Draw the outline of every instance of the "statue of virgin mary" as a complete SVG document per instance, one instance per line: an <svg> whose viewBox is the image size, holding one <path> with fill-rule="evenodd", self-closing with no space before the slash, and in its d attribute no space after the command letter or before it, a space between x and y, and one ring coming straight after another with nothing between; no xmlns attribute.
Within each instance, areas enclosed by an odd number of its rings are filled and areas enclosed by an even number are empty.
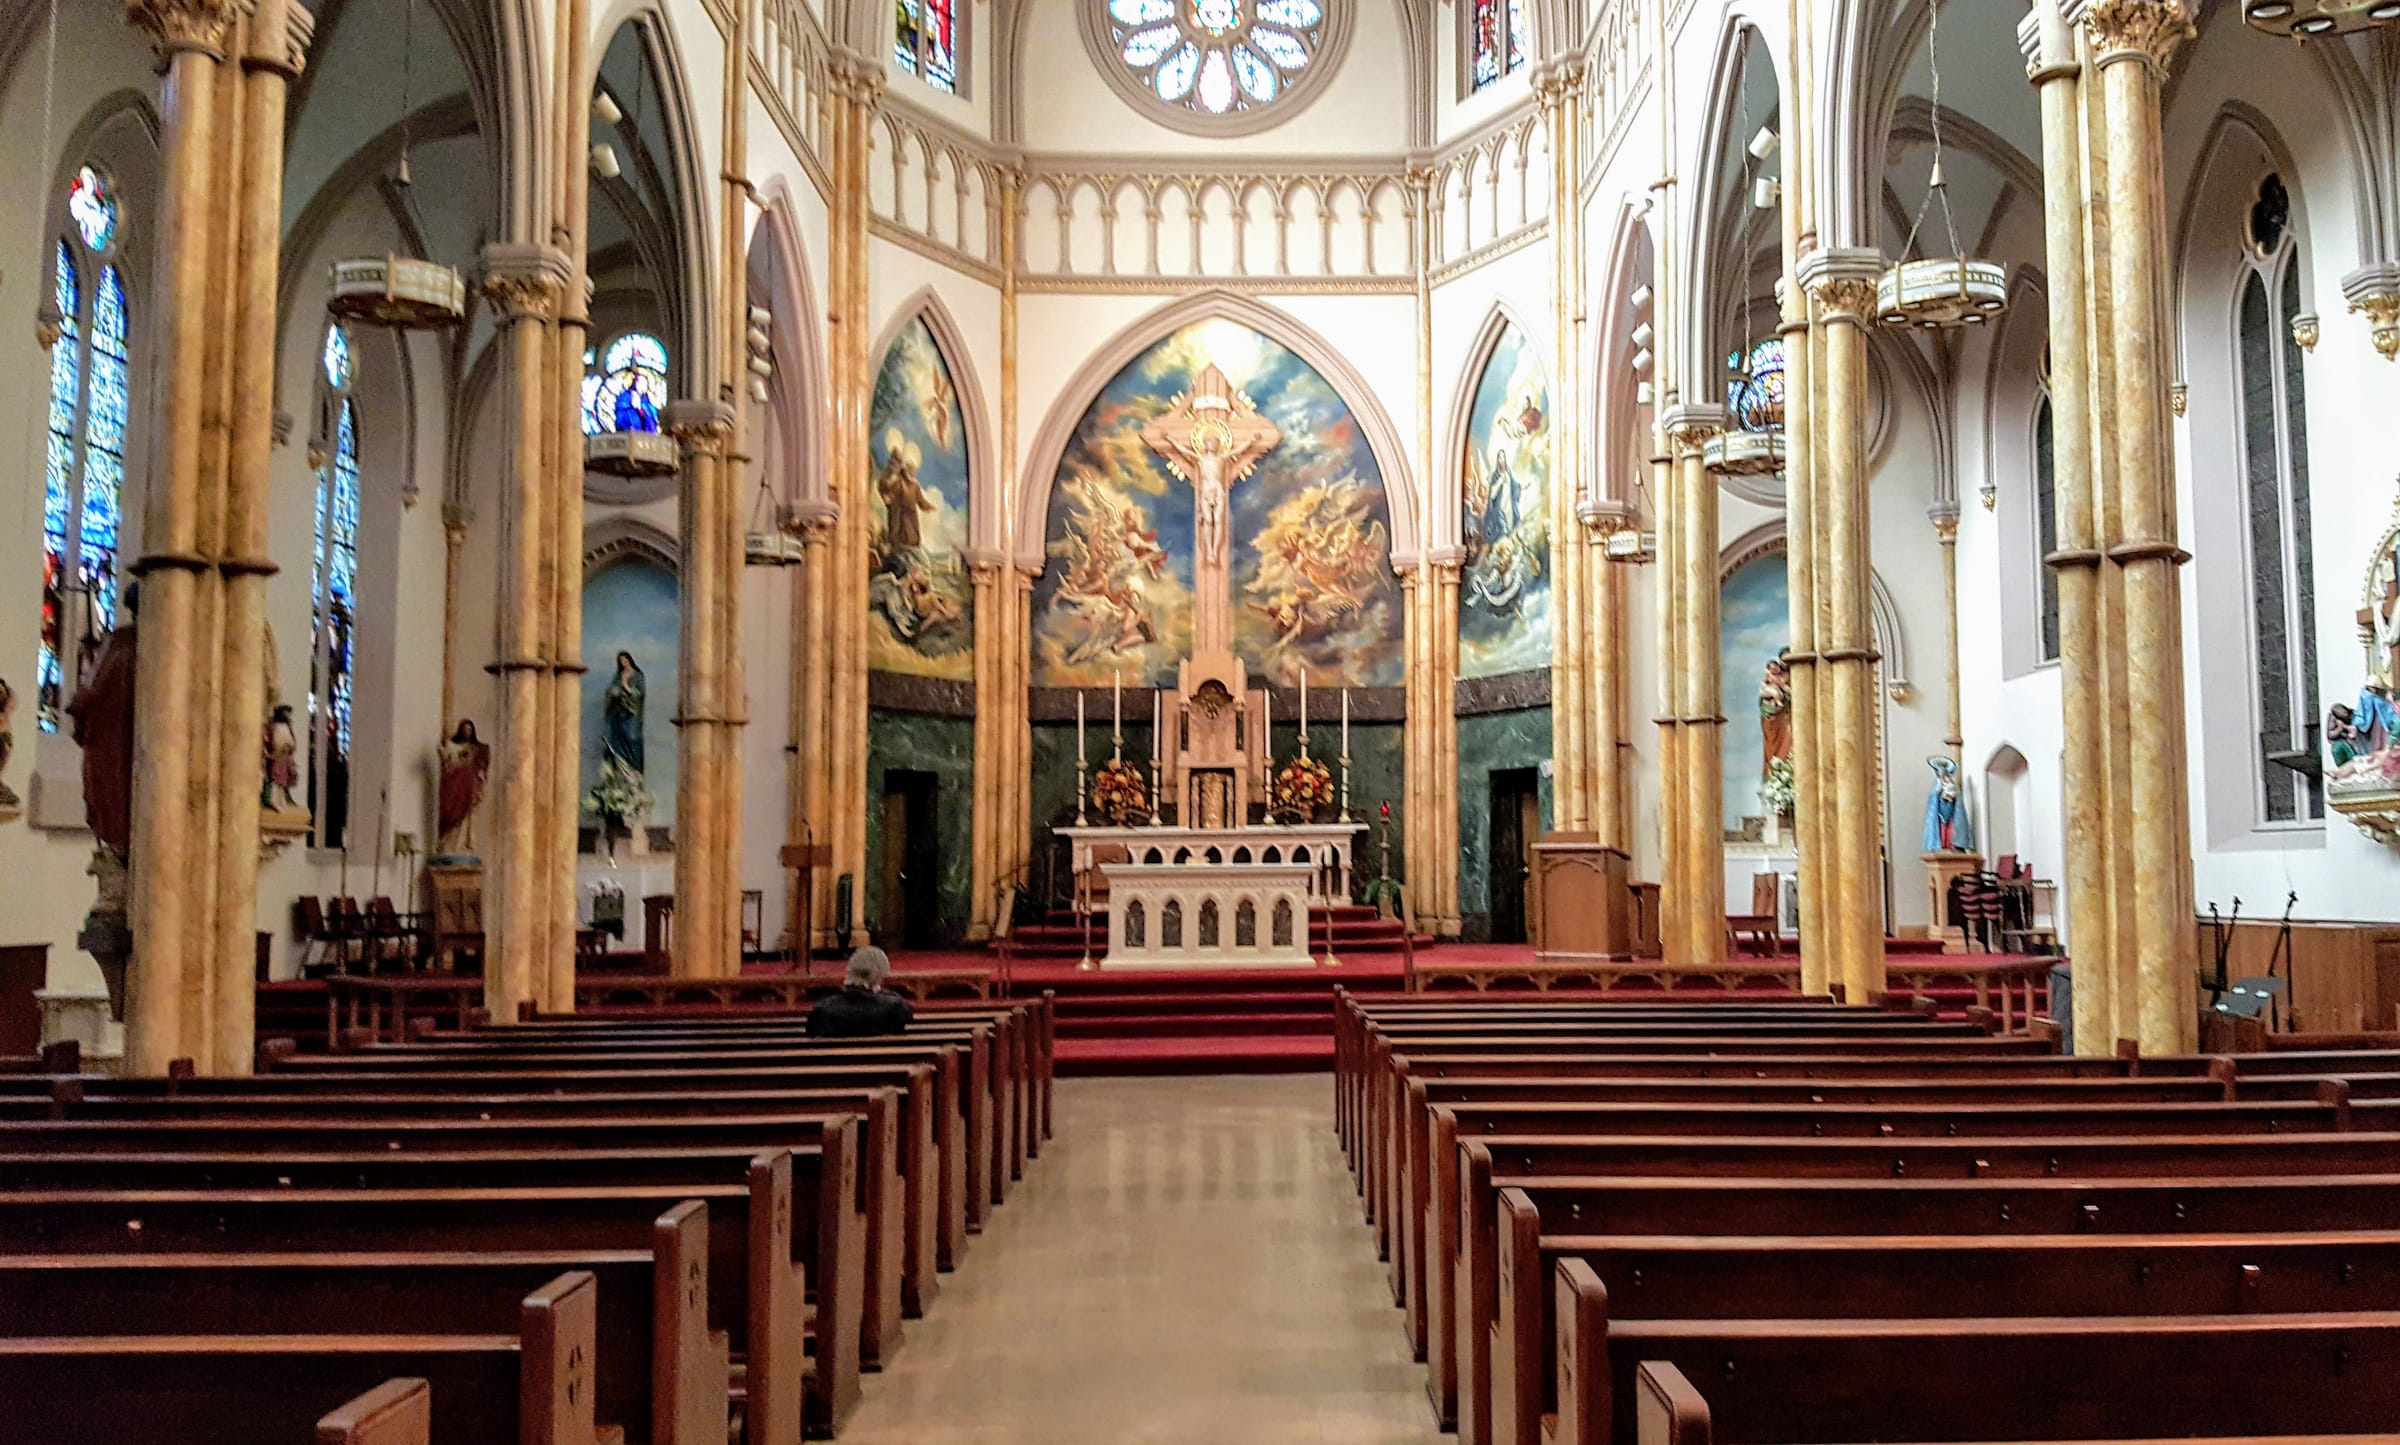
<svg viewBox="0 0 2400 1445"><path fill-rule="evenodd" d="M603 760L613 759L639 779L646 771L644 716L646 705L646 677L629 651L616 653L616 673L603 697L601 741Z"/></svg>

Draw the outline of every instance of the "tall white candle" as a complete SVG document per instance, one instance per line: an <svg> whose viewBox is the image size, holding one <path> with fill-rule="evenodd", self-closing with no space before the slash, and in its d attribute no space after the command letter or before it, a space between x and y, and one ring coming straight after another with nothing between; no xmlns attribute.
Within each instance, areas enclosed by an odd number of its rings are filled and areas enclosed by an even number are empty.
<svg viewBox="0 0 2400 1445"><path fill-rule="evenodd" d="M1341 732L1342 752L1344 757L1348 757L1350 738L1350 691L1346 684L1341 690L1342 713Z"/></svg>
<svg viewBox="0 0 2400 1445"><path fill-rule="evenodd" d="M1301 674L1299 703L1300 715L1300 735L1305 738L1308 732L1308 679L1305 671Z"/></svg>
<svg viewBox="0 0 2400 1445"><path fill-rule="evenodd" d="M1113 672L1112 687L1112 733L1121 734L1122 724L1122 671L1119 667Z"/></svg>
<svg viewBox="0 0 2400 1445"><path fill-rule="evenodd" d="M1261 691L1264 704L1264 714L1262 723L1261 740L1262 751L1271 757L1272 747L1272 693L1270 687Z"/></svg>
<svg viewBox="0 0 2400 1445"><path fill-rule="evenodd" d="M1078 689L1076 695L1077 706L1078 746L1078 760L1079 764L1087 760L1085 736L1086 732L1085 719L1085 700L1082 691Z"/></svg>
<svg viewBox="0 0 2400 1445"><path fill-rule="evenodd" d="M1163 757L1163 689L1156 689L1154 693L1153 748L1154 769L1155 773L1157 761Z"/></svg>

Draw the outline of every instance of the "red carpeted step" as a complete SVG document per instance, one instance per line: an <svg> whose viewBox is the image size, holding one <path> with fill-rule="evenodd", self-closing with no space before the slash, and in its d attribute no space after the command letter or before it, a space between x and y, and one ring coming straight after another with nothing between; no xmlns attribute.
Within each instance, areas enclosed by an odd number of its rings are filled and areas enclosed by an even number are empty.
<svg viewBox="0 0 2400 1445"><path fill-rule="evenodd" d="M1329 1032L1325 1037L1264 1038L1238 1041L1215 1039L1165 1038L1095 1040L1060 1038L1056 1046L1055 1071L1064 1076L1326 1072L1332 1067L1332 1043Z"/></svg>

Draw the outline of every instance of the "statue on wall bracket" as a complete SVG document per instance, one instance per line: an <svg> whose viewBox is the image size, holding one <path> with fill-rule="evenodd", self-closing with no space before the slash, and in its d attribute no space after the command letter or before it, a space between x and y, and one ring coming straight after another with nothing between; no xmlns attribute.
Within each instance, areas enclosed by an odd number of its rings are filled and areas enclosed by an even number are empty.
<svg viewBox="0 0 2400 1445"><path fill-rule="evenodd" d="M2365 657L2364 677L2356 700L2331 707L2324 730L2327 759L2325 782L2328 807L2344 815L2377 842L2400 847L2400 702L2400 560L2400 504L2396 504L2394 518L2371 552L2358 620Z"/></svg>

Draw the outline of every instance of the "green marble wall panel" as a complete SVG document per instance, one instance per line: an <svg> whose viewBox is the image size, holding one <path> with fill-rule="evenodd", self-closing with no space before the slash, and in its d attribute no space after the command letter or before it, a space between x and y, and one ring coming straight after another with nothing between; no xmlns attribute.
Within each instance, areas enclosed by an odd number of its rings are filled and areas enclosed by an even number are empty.
<svg viewBox="0 0 2400 1445"><path fill-rule="evenodd" d="M882 814L886 772L894 769L930 772L938 776L938 884L930 904L937 909L944 942L962 940L972 910L971 868L974 720L870 709L868 725L866 876L856 881L855 894L863 918L877 940L898 936L897 923L881 919Z"/></svg>
<svg viewBox="0 0 2400 1445"><path fill-rule="evenodd" d="M1545 769L1552 757L1552 714L1548 707L1458 718L1460 887L1459 891L1462 928L1469 937L1488 937L1491 774L1518 768L1544 768L1539 787L1544 828L1550 827L1553 816L1553 784Z"/></svg>

